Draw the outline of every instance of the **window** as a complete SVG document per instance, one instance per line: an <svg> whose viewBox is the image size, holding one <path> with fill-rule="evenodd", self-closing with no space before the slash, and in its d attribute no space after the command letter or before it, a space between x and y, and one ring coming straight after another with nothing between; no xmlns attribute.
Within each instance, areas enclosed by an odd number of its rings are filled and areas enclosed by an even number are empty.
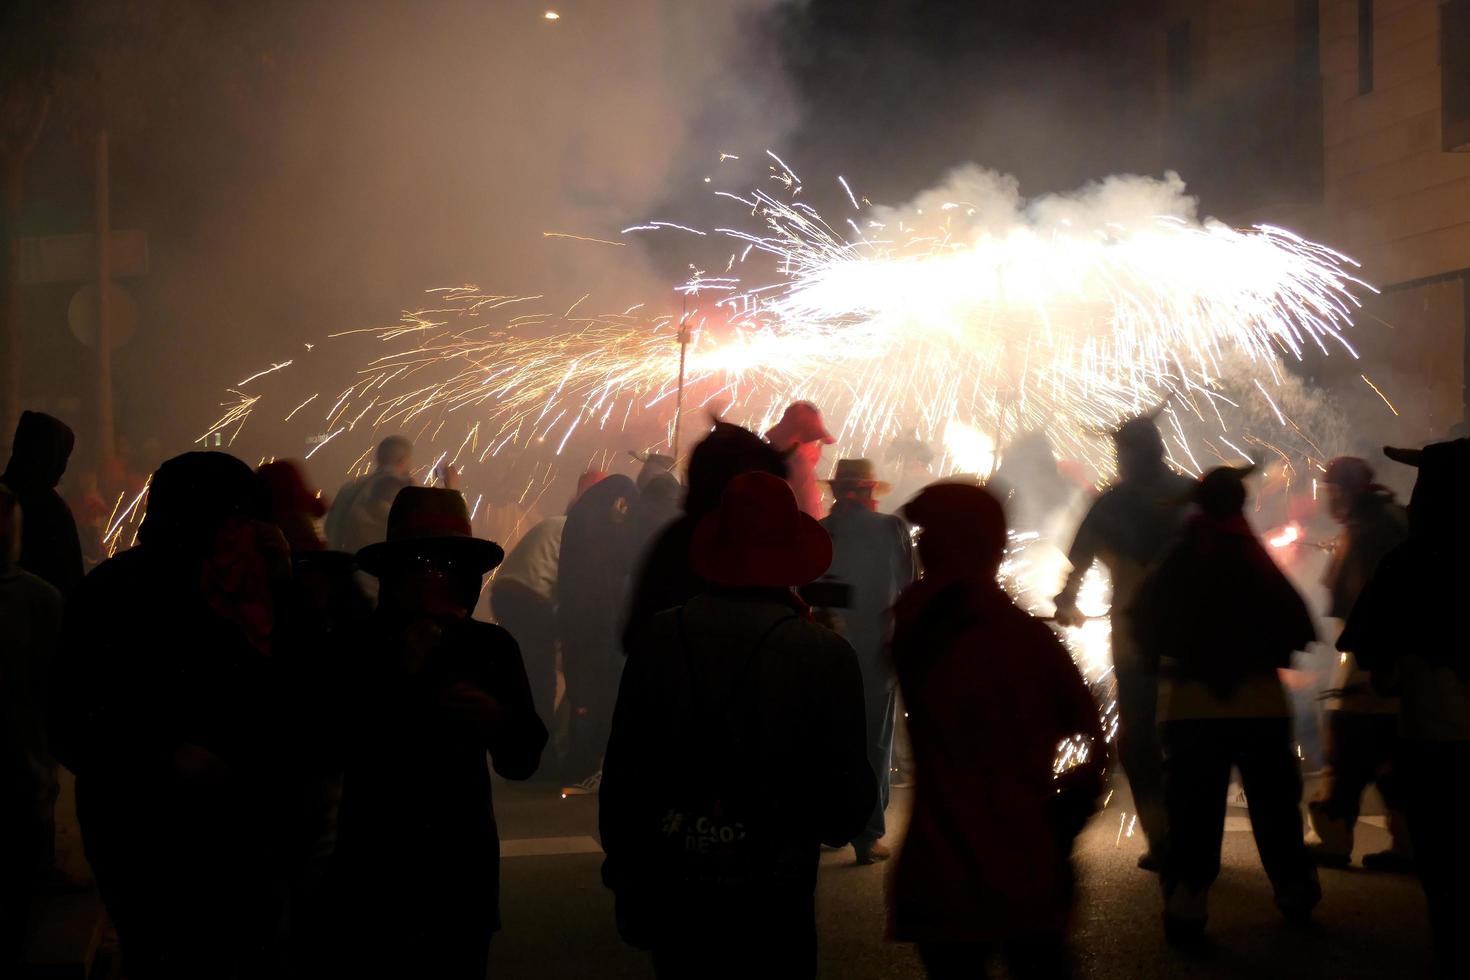
<svg viewBox="0 0 1470 980"><path fill-rule="evenodd" d="M1358 74L1359 78L1358 93L1363 96L1373 91L1374 9L1373 0L1358 0Z"/></svg>
<svg viewBox="0 0 1470 980"><path fill-rule="evenodd" d="M1442 114L1443 150L1470 152L1470 0L1442 0L1440 11Z"/></svg>
<svg viewBox="0 0 1470 980"><path fill-rule="evenodd" d="M1188 95L1192 81L1191 34L1189 21L1183 21L1170 26L1167 31L1166 40L1166 67L1168 90L1171 98L1179 99Z"/></svg>

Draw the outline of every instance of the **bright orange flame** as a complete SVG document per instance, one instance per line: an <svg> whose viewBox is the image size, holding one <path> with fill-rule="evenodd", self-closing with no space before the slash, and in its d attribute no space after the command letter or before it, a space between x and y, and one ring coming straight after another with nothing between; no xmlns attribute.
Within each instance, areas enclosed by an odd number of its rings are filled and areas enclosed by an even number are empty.
<svg viewBox="0 0 1470 980"><path fill-rule="evenodd" d="M1292 522L1281 529L1267 539L1267 543L1273 548L1281 549L1296 543L1301 537L1302 532L1300 526Z"/></svg>

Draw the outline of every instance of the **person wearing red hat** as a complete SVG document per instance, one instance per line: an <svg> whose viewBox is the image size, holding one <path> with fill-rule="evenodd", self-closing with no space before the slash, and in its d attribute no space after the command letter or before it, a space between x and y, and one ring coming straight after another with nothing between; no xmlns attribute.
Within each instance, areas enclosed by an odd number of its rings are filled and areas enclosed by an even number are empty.
<svg viewBox="0 0 1470 980"><path fill-rule="evenodd" d="M837 441L826 428L821 412L812 402L801 400L788 406L779 422L765 433L765 438L777 451L787 454L788 480L803 512L819 520L822 515L822 490L816 475L824 447Z"/></svg>
<svg viewBox="0 0 1470 980"><path fill-rule="evenodd" d="M507 779L525 780L536 772L548 733L537 715L516 642L503 628L471 619L484 577L504 558L499 544L473 537L466 500L455 490L412 486L401 489L388 515L387 540L359 551L359 564L380 581L380 603L371 623L346 644L358 669L347 701L351 714L333 878L342 902L343 975L424 976L481 980L486 975L489 941L499 925L499 842L493 813L487 753L496 773Z"/></svg>
<svg viewBox="0 0 1470 980"><path fill-rule="evenodd" d="M904 517L919 528L917 548L924 575L902 593L895 610L894 661L906 709L916 768L913 814L890 888L891 936L898 941L916 942L930 978L985 976L987 958L1000 953L1014 976L1059 977L1070 975L1065 935L1072 903L1071 847L1102 790L1106 750L1097 707L1065 649L1049 627L1018 609L995 580L1007 536L1001 504L984 487L954 483L930 485L903 509ZM1076 766L1056 774L1058 746L1064 740L1077 746Z"/></svg>
<svg viewBox="0 0 1470 980"><path fill-rule="evenodd" d="M815 890L820 845L844 846L860 833L875 803L875 780L866 753L862 677L852 649L842 638L814 623L793 589L819 578L832 562L832 544L819 523L801 512L787 483L772 474L750 473L732 479L715 509L699 520L689 551L694 570L710 586L683 606L657 615L635 638L628 652L604 766L600 814L605 883L615 893L620 934L632 945L652 950L655 972L661 977L813 976L816 971Z"/></svg>
<svg viewBox="0 0 1470 980"><path fill-rule="evenodd" d="M1365 870L1412 871L1412 849L1406 825L1396 763L1398 699L1375 691L1369 675L1350 653L1344 653L1337 668L1325 717L1326 771L1308 811L1311 825L1319 840L1310 847L1314 859L1323 866L1344 867L1350 864L1362 794L1371 783L1377 786L1389 812L1390 850L1362 856ZM1330 597L1326 616L1345 621L1382 558L1408 537L1408 513L1394 499L1392 493L1374 482L1374 471L1365 460L1355 457L1338 457L1329 462L1323 479L1330 515L1342 528L1322 580Z"/></svg>

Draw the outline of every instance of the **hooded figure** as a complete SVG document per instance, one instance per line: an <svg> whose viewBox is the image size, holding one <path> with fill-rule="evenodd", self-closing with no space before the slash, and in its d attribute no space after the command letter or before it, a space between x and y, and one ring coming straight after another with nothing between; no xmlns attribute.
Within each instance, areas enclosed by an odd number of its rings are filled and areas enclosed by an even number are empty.
<svg viewBox="0 0 1470 980"><path fill-rule="evenodd" d="M1232 766L1238 768L1247 797L1253 834L1279 908L1290 919L1305 919L1321 897L1316 872L1303 840L1300 812L1302 784L1293 735L1291 710L1277 671L1290 666L1292 654L1316 638L1308 607L1259 541L1243 515L1248 469L1220 467L1203 476L1192 495L1198 509L1172 547L1136 592L1130 616L1141 656L1158 670L1166 802L1170 832L1163 870L1166 930L1172 940L1192 940L1202 934L1207 918L1208 890L1218 875L1227 791Z"/></svg>
<svg viewBox="0 0 1470 980"><path fill-rule="evenodd" d="M1344 867L1350 864L1362 793L1370 783L1376 785L1388 808L1392 849L1363 856L1366 870L1412 870L1412 849L1406 828L1396 764L1398 700L1373 690L1369 674L1351 654L1343 654L1336 670L1325 717L1326 769L1315 800L1308 807L1310 821L1319 841L1312 846L1313 857L1323 866ZM1345 621L1382 558L1400 544L1408 534L1407 514L1388 490L1374 482L1374 471L1364 459L1340 456L1329 462L1323 480L1331 516L1342 528L1322 580L1329 597L1327 616Z"/></svg>
<svg viewBox="0 0 1470 980"><path fill-rule="evenodd" d="M290 572L286 544L269 519L269 495L249 466L223 453L197 452L167 460L154 474L138 546L105 562L88 575L68 605L53 691L52 744L57 758L75 773L78 815L87 857L119 936L125 970L136 978L231 976L275 960L284 928L282 890L307 862L316 829L300 802L325 765L319 716L323 709L318 670L307 649L281 634L279 597Z"/></svg>
<svg viewBox="0 0 1470 980"><path fill-rule="evenodd" d="M920 529L917 547L924 574L897 601L893 654L906 710L916 769L914 809L890 890L893 939L916 942L931 976L984 975L988 954L1001 953L1016 976L1068 976L1066 933L1072 901L1071 847L1100 793L1106 754L1098 708L1064 647L1049 627L1018 609L995 580L1007 535L1002 507L986 488L943 482L929 486L904 508L904 516ZM1077 765L1057 775L1058 745L1065 741L1078 746Z"/></svg>
<svg viewBox="0 0 1470 980"><path fill-rule="evenodd" d="M11 457L0 480L15 494L24 513L26 530L22 542L19 566L41 577L67 597L80 582L84 571L80 540L74 517L65 502L55 489L65 472L75 442L72 430L59 420L43 413L24 411L15 430Z"/></svg>
<svg viewBox="0 0 1470 980"><path fill-rule="evenodd" d="M1443 977L1470 976L1470 958L1462 934L1470 904L1465 882L1470 881L1470 843L1463 826L1470 798L1470 655L1457 614L1470 588L1465 555L1470 554L1470 509L1465 502L1470 480L1470 439L1460 439L1413 450L1384 448L1390 459L1419 468L1409 505L1409 538L1382 559L1349 616L1337 645L1372 673L1374 685L1399 694L1400 761L1409 830L1417 866L1428 903L1437 967Z"/></svg>
<svg viewBox="0 0 1470 980"><path fill-rule="evenodd" d="M632 515L634 558L641 560L659 534L679 517L682 488L675 473L675 459L666 455L650 453L633 457L643 463L636 478L638 499Z"/></svg>
<svg viewBox="0 0 1470 980"><path fill-rule="evenodd" d="M766 440L778 451L787 457L786 476L804 513L815 518L821 518L822 493L817 473L824 447L837 441L826 428L820 410L810 401L796 401L786 408L780 421L765 434Z"/></svg>
<svg viewBox="0 0 1470 980"><path fill-rule="evenodd" d="M595 792L622 664L619 641L633 560L633 530L630 518L639 498L636 487L628 477L614 474L603 479L585 491L569 510L561 538L556 589L556 611L570 720L569 745L564 765L568 795Z"/></svg>
<svg viewBox="0 0 1470 980"><path fill-rule="evenodd" d="M657 613L683 604L708 586L690 565L689 551L694 529L702 517L718 506L723 491L737 475L759 471L785 477L787 463L782 455L752 432L734 424L716 421L710 433L690 451L683 514L655 537L635 575L623 639L625 650L635 636Z"/></svg>
<svg viewBox="0 0 1470 980"><path fill-rule="evenodd" d="M605 883L616 895L619 931L627 943L651 950L659 978L811 977L816 973L815 889L820 845L844 846L860 831L874 806L874 778L866 757L861 674L849 644L813 622L792 589L818 578L831 563L831 541L816 521L799 511L789 486L776 475L754 471L731 480L717 508L705 513L692 535L690 559L707 589L681 607L656 615L629 648L606 758L600 813Z"/></svg>
<svg viewBox="0 0 1470 980"><path fill-rule="evenodd" d="M1083 620L1075 603L1084 578L1095 559L1105 564L1111 581L1111 652L1117 686L1119 721L1119 756L1149 849L1139 859L1140 867L1157 871L1167 836L1167 821L1162 796L1162 763L1156 729L1158 682L1151 668L1140 660L1126 614L1142 579L1176 537L1195 483L1167 468L1163 437L1151 416L1139 416L1123 422L1113 434L1118 464L1118 480L1096 499L1084 517L1068 553L1071 570L1056 601L1056 621L1064 625L1080 625Z"/></svg>
<svg viewBox="0 0 1470 980"><path fill-rule="evenodd" d="M485 575L504 558L499 544L473 537L468 507L458 490L412 486L399 493L390 512L386 540L360 551L359 564L380 581L380 603L369 625L352 639L351 712L338 845L333 871L342 909L343 945L331 973L344 976L437 977L446 980L484 980L490 941L499 924L499 839L493 811L490 766L504 779L525 780L536 771L548 735L536 712L515 641L503 628L471 619Z"/></svg>

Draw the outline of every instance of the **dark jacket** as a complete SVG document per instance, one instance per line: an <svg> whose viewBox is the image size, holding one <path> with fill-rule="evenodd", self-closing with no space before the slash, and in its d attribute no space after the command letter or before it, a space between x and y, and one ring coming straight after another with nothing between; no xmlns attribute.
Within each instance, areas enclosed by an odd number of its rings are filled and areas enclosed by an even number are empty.
<svg viewBox="0 0 1470 980"><path fill-rule="evenodd" d="M1242 515L1222 519L1199 514L1190 519L1179 539L1140 586L1129 613L1143 661L1156 667L1166 657L1177 666L1177 679L1199 681L1218 696L1230 696L1249 675L1271 674L1291 664L1291 655L1316 638L1314 623L1305 602L1266 551Z"/></svg>
<svg viewBox="0 0 1470 980"><path fill-rule="evenodd" d="M47 581L65 596L69 595L81 581L84 571L81 545L74 517L55 488L64 474L74 445L74 434L65 424L47 414L25 411L16 429L11 458L0 480L14 492L22 508L22 540L19 566Z"/></svg>
<svg viewBox="0 0 1470 980"><path fill-rule="evenodd" d="M876 782L867 760L862 682L856 659L846 641L808 620L804 608L774 592L705 594L654 618L629 651L604 764L599 823L605 852L604 881L618 896L621 915L652 921L650 944L688 929L711 930L727 937L748 926L811 932L819 845L843 846L862 830L876 799ZM695 822L682 820L690 800L703 794L721 796L742 816L756 882L723 887L688 879L676 859L686 846L704 846ZM709 916L713 903L730 917Z"/></svg>
<svg viewBox="0 0 1470 980"><path fill-rule="evenodd" d="M344 647L354 658L347 686L347 745L337 856L354 888L349 899L386 911L384 904L436 905L470 899L497 917L499 842L493 810L487 751L496 772L507 779L526 780L537 770L548 733L536 713L518 647L505 629L470 619L449 627L415 673L406 671L382 612ZM440 702L448 688L465 682L490 695L501 706L501 723L479 732L449 714Z"/></svg>
<svg viewBox="0 0 1470 980"><path fill-rule="evenodd" d="M822 523L833 542L833 561L824 579L839 581L851 587L850 607L835 612L840 617L842 635L852 644L869 682L880 681L891 687L893 673L887 649L892 630L892 607L900 592L914 580L914 557L908 525L898 516L875 513L860 505L840 502Z"/></svg>

